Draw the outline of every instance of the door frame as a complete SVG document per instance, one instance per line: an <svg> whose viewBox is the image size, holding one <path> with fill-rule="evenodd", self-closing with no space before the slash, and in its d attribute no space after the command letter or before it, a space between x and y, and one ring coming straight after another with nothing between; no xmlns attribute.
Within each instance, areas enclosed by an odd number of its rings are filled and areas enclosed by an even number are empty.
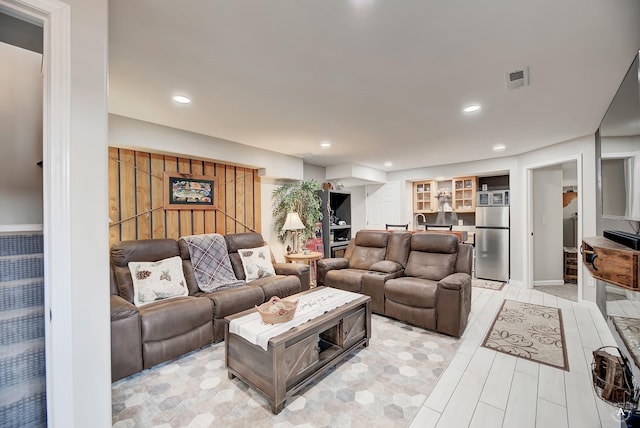
<svg viewBox="0 0 640 428"><path fill-rule="evenodd" d="M536 169L576 161L578 195L577 199L578 213L576 242L582 242L582 223L583 219L582 194L584 190L582 160L583 154L579 154L553 159L524 166L523 170L526 177L524 184L525 203L526 223L526 235L527 239L523 240L523 267L525 283L525 288L533 288L533 261L534 253L533 248L534 244L533 233L533 171ZM583 276L582 269L578 269L578 302L583 301Z"/></svg>
<svg viewBox="0 0 640 428"><path fill-rule="evenodd" d="M0 11L43 27L43 199L44 266L46 381L47 413L48 427L74 427L73 409L74 397L72 362L72 343L71 338L72 326L71 295L71 209L70 186L70 151L71 109L70 102L71 74L70 50L71 32L70 5L56 0L0 0Z"/></svg>

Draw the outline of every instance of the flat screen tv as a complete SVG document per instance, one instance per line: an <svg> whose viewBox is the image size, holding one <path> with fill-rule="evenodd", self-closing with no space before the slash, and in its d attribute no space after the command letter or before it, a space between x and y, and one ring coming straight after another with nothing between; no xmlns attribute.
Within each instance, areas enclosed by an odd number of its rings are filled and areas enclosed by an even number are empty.
<svg viewBox="0 0 640 428"><path fill-rule="evenodd" d="M602 217L640 221L640 108L639 59L637 54L602 121L600 127L600 142L601 152L600 161L602 200Z"/></svg>

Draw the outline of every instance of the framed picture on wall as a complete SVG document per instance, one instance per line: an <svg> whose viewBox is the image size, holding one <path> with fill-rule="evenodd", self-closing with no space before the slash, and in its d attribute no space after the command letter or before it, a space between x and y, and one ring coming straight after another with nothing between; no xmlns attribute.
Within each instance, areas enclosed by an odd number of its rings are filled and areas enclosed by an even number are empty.
<svg viewBox="0 0 640 428"><path fill-rule="evenodd" d="M183 209L198 210L216 210L217 192L215 177L197 175L172 172L164 172L164 208L167 210Z"/></svg>

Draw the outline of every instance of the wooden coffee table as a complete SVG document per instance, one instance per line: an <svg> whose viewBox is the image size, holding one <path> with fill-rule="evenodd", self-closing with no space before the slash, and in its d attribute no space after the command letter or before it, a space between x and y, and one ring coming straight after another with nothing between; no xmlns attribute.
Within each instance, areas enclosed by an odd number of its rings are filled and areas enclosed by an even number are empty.
<svg viewBox="0 0 640 428"><path fill-rule="evenodd" d="M239 335L229 332L229 324L232 320L254 312L255 308L225 318L225 355L229 378L237 377L266 396L270 402L272 413L277 414L283 409L286 398L296 394L303 387L320 376L328 369L335 365L356 348L368 346L371 330L371 318L370 297L362 295L350 302L323 314L301 325L269 339L267 350L250 342ZM318 287L290 297L294 299L301 295L315 292L326 287Z"/></svg>

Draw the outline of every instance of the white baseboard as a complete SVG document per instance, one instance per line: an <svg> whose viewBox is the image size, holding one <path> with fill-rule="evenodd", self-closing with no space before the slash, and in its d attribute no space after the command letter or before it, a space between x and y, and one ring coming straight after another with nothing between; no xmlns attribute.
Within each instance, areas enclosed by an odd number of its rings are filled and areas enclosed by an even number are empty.
<svg viewBox="0 0 640 428"><path fill-rule="evenodd" d="M514 286L520 287L524 287L524 285L523 281L511 279L508 282L509 285Z"/></svg>
<svg viewBox="0 0 640 428"><path fill-rule="evenodd" d="M564 285L564 280L545 280L541 281L534 281L534 286L551 286Z"/></svg>
<svg viewBox="0 0 640 428"><path fill-rule="evenodd" d="M43 224L18 224L16 225L0 225L0 233L5 232L43 232Z"/></svg>

